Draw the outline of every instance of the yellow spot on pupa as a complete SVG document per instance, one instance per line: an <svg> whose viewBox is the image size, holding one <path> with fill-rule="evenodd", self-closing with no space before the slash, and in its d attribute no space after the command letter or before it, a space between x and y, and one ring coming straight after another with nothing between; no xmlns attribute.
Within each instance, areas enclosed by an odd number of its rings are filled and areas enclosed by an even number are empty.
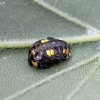
<svg viewBox="0 0 100 100"><path fill-rule="evenodd" d="M44 43L50 41L48 39L45 39L41 40L41 43Z"/></svg>
<svg viewBox="0 0 100 100"><path fill-rule="evenodd" d="M53 57L54 54L54 50L52 49L50 49L50 52Z"/></svg>
<svg viewBox="0 0 100 100"><path fill-rule="evenodd" d="M63 52L63 54L67 54L65 55L69 54L69 48L65 49L64 47Z"/></svg>
<svg viewBox="0 0 100 100"><path fill-rule="evenodd" d="M32 54L35 55L36 54L34 50L32 50Z"/></svg>
<svg viewBox="0 0 100 100"><path fill-rule="evenodd" d="M46 50L46 54L49 56L53 56L54 54L54 50L52 49L48 50Z"/></svg>
<svg viewBox="0 0 100 100"><path fill-rule="evenodd" d="M33 65L33 66L38 67L38 63L34 61L31 61Z"/></svg>
<svg viewBox="0 0 100 100"><path fill-rule="evenodd" d="M49 56L51 56L50 50L46 50L46 54Z"/></svg>
<svg viewBox="0 0 100 100"><path fill-rule="evenodd" d="M67 48L66 51L66 55L69 54L69 48Z"/></svg>
<svg viewBox="0 0 100 100"><path fill-rule="evenodd" d="M67 49L63 49L63 54L65 54L66 50Z"/></svg>

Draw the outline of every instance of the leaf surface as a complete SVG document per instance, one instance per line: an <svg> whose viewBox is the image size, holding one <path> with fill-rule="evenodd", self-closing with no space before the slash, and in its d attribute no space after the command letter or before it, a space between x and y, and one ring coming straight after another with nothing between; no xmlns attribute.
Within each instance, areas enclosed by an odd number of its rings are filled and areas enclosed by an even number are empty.
<svg viewBox="0 0 100 100"><path fill-rule="evenodd" d="M84 100L84 98L87 100L91 99L92 100L99 100L100 96L100 89L98 88L100 84L100 80L99 75L100 71L99 66L99 59L98 61L100 48L99 47L100 42L90 42L88 43L82 43L74 45L70 45L71 49L71 56L69 60L56 65L54 65L48 69L43 70L39 69L39 70L30 67L27 61L28 52L28 48L18 49L1 49L0 52L0 99L3 100L39 100L75 100ZM57 38L65 38L69 36L73 37L74 36L87 34L88 36L89 32L86 30L90 30L92 29L87 29L71 21L59 16L59 15L49 10L35 2L31 0L7 0L3 1L1 0L0 3L0 40L4 41L13 40L37 39L45 38L49 36ZM61 0L63 1L57 0L53 1L49 0L43 0L44 4L48 4L52 7L61 11L61 12L68 13L73 19L74 17L84 22L96 29L100 28L99 27L100 20L98 20L100 15L99 10L100 6L99 5L99 0L93 1L94 0L89 1L72 0L73 1L67 0ZM88 61L89 58L93 58L92 60ZM97 57L93 56L97 55Z"/></svg>

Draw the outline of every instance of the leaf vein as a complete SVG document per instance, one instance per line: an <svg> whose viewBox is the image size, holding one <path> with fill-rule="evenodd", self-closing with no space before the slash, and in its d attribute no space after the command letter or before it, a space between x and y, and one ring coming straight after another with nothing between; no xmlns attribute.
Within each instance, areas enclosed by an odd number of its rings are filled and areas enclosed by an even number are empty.
<svg viewBox="0 0 100 100"><path fill-rule="evenodd" d="M70 100L81 87L85 84L94 73L98 68L100 66L100 62L98 62L97 66L93 67L88 73L85 77L80 83L80 85L79 83L77 87L76 85L76 88L64 99L66 100Z"/></svg>
<svg viewBox="0 0 100 100"><path fill-rule="evenodd" d="M54 7L53 7L47 3L46 3L42 0L34 0L34 2L36 2L38 4L51 11L64 18L72 22L85 28L90 29L96 31L97 31L99 30L95 28L87 23L82 21L79 19L75 17L70 16L69 14L62 11Z"/></svg>
<svg viewBox="0 0 100 100"><path fill-rule="evenodd" d="M100 32L97 33L99 34L87 35L78 36L70 37L65 37L67 38L63 37L58 37L58 39L60 39L64 40L69 44L73 44L85 42L96 41L100 40L100 33L99 35ZM13 41L15 40L4 41L0 41L0 48L22 48L27 47L32 44L34 44L32 43L38 40L36 39L29 39L25 40L17 40Z"/></svg>

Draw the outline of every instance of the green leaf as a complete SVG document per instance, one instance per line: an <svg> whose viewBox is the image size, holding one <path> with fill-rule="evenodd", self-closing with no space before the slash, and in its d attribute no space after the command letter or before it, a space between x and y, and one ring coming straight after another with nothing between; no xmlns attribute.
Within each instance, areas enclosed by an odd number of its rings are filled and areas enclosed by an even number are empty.
<svg viewBox="0 0 100 100"><path fill-rule="evenodd" d="M99 70L100 63L99 59L100 53L100 42L88 42L84 41L87 43L83 43L70 45L71 49L71 55L70 59L59 64L53 65L48 69L42 70L44 69L37 69L30 67L27 60L28 52L28 48L13 49L1 49L0 52L0 100L52 100L90 100L88 99L95 100L99 100L100 96L100 91L99 87L100 83L100 68ZM4 41L8 42L9 41L16 41L29 40L33 39L34 41L38 39L45 38L49 36L57 38L61 38L67 41L67 37L75 37L85 35L89 36L89 34L99 33L99 22L100 24L99 18L100 14L99 13L99 9L100 5L99 0L95 0L95 3L93 0L89 1L83 0L85 1L79 0L64 0L60 1L56 0L55 1L47 0L8 0L0 0L0 38L1 42Z"/></svg>

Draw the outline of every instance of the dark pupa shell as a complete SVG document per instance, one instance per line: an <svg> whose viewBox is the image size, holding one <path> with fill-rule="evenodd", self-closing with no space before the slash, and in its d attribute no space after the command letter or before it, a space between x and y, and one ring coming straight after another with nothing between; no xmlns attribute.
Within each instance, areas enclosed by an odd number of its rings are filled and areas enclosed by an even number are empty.
<svg viewBox="0 0 100 100"><path fill-rule="evenodd" d="M70 56L70 48L66 42L62 40L57 39L50 37L45 38L47 39L42 39L38 41L37 41L29 47L28 61L30 65L35 67L36 68L48 68L51 64L55 63L60 62L63 60L67 60Z"/></svg>

